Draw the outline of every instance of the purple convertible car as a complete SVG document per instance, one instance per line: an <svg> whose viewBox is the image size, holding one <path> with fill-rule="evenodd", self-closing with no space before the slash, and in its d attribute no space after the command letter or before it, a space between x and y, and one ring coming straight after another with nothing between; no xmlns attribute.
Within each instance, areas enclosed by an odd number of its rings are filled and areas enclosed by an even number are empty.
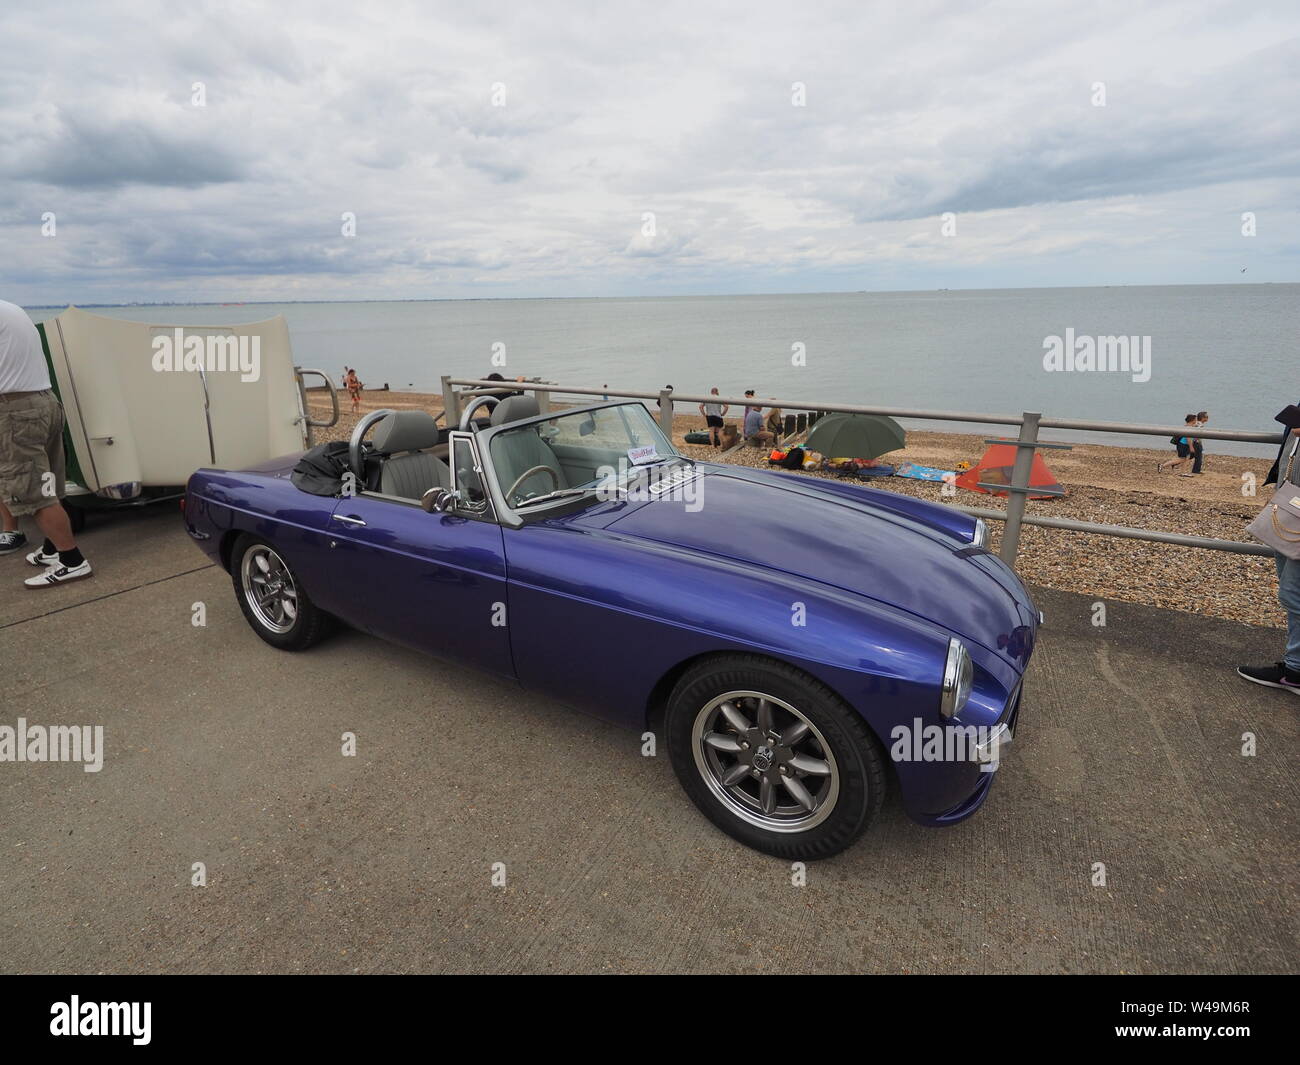
<svg viewBox="0 0 1300 1065"><path fill-rule="evenodd" d="M489 672L636 730L662 735L679 780L695 805L724 832L761 851L791 859L825 858L847 847L872 821L892 780L909 815L925 825L952 825L976 812L992 787L998 747L1012 736L1040 616L1016 575L986 548L984 524L945 506L850 483L694 461L678 453L642 404L624 402L542 413L532 396L475 399L455 429L442 428L424 411L376 411L360 421L348 445L329 445L239 472L202 469L191 478L183 511L190 536L231 574L237 602L256 634L277 648L301 652L319 641L336 621Z"/></svg>

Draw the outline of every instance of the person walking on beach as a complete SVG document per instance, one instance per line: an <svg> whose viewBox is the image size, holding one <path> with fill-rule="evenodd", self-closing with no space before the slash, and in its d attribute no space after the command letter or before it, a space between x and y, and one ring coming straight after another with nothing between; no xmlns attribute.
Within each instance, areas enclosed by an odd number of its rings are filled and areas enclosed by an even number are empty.
<svg viewBox="0 0 1300 1065"><path fill-rule="evenodd" d="M1204 449L1202 440L1198 437L1191 442L1194 461L1191 473L1198 476L1203 472L1202 468ZM1201 411L1196 416L1198 429L1207 424L1209 417L1208 411Z"/></svg>
<svg viewBox="0 0 1300 1065"><path fill-rule="evenodd" d="M1175 446L1177 457L1157 464L1157 472L1163 472L1167 468L1172 470L1177 466L1180 476L1191 476L1191 472L1185 472L1193 460L1191 431L1195 428L1196 414L1186 414L1185 419L1185 431L1186 435L1176 436L1170 439Z"/></svg>
<svg viewBox="0 0 1300 1065"><path fill-rule="evenodd" d="M351 399L352 405L352 413L357 414L360 406L361 392L364 386L357 376L355 369L349 367L345 381L345 385Z"/></svg>
<svg viewBox="0 0 1300 1065"><path fill-rule="evenodd" d="M15 516L31 515L45 536L42 547L26 556L28 562L44 572L23 582L31 590L91 577L92 568L77 547L68 516L61 503L64 492L65 461L63 439L65 421L63 407L54 394L39 334L28 315L18 306L0 300L0 500L4 501L7 529Z"/></svg>
<svg viewBox="0 0 1300 1065"><path fill-rule="evenodd" d="M713 446L718 447L722 446L721 432L725 424L724 418L729 406L720 402L700 403L699 409L706 422ZM716 386L710 389L710 395L719 396L719 390Z"/></svg>
<svg viewBox="0 0 1300 1065"><path fill-rule="evenodd" d="M1262 666L1238 666L1237 674L1252 683L1274 687L1300 694L1300 558L1291 558L1275 552L1275 562L1278 578L1278 600L1287 615L1287 637L1282 661ZM1284 436L1278 457L1264 484L1291 484L1300 487L1300 429L1292 423L1289 434ZM1290 407L1293 417L1300 414L1300 408Z"/></svg>

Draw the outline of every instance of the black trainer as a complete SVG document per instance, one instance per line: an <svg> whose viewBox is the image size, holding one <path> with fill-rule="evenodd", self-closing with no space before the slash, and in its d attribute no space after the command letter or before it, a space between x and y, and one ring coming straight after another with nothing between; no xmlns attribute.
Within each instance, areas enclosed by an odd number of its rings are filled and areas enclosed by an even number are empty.
<svg viewBox="0 0 1300 1065"><path fill-rule="evenodd" d="M0 533L0 555L6 554L19 550L27 544L27 539L24 533L20 531L5 531Z"/></svg>
<svg viewBox="0 0 1300 1065"><path fill-rule="evenodd" d="M1300 695L1300 671L1292 670L1281 661L1272 665L1255 667L1239 666L1237 670L1238 675L1254 683L1287 690Z"/></svg>

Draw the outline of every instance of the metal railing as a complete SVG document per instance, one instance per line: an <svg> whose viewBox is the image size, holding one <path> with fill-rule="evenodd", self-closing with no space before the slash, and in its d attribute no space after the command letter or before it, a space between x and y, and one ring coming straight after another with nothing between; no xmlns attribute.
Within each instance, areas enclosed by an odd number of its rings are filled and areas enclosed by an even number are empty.
<svg viewBox="0 0 1300 1065"><path fill-rule="evenodd" d="M824 413L865 414L905 419L1013 426L1019 427L1018 437L985 442L1016 446L1016 456L1010 484L978 484L982 487L1008 493L1006 511L950 504L959 510L984 519L1005 522L999 555L1014 569L1018 555L1022 525L1028 525L1250 555L1273 557L1272 549L1253 543L1026 514L1027 497L1048 494L1029 485L1035 451L1041 448L1067 448L1071 445L1039 440L1039 431L1049 429L1162 437L1187 436L1187 427L1047 418L1033 411L1015 415L857 405L832 402L769 398L761 406ZM717 403L740 406L757 403L756 398L687 394L665 389L653 392L562 385L529 381L492 381L442 377L442 391L449 425L460 417L460 397L492 390L529 391L536 393L541 411L549 411L551 394L654 401L658 405L660 429L671 439L675 403ZM1270 433L1197 428L1197 438L1278 445L1284 431ZM457 393L457 387L468 387L473 392Z"/></svg>

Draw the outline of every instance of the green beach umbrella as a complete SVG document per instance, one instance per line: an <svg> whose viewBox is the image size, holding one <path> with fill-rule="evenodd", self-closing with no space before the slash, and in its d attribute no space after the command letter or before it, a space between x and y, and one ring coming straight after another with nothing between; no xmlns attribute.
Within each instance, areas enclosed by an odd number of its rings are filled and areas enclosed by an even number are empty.
<svg viewBox="0 0 1300 1065"><path fill-rule="evenodd" d="M904 447L905 433L902 427L890 417L853 414L831 414L819 420L810 432L805 446L831 458L855 458L872 459Z"/></svg>

